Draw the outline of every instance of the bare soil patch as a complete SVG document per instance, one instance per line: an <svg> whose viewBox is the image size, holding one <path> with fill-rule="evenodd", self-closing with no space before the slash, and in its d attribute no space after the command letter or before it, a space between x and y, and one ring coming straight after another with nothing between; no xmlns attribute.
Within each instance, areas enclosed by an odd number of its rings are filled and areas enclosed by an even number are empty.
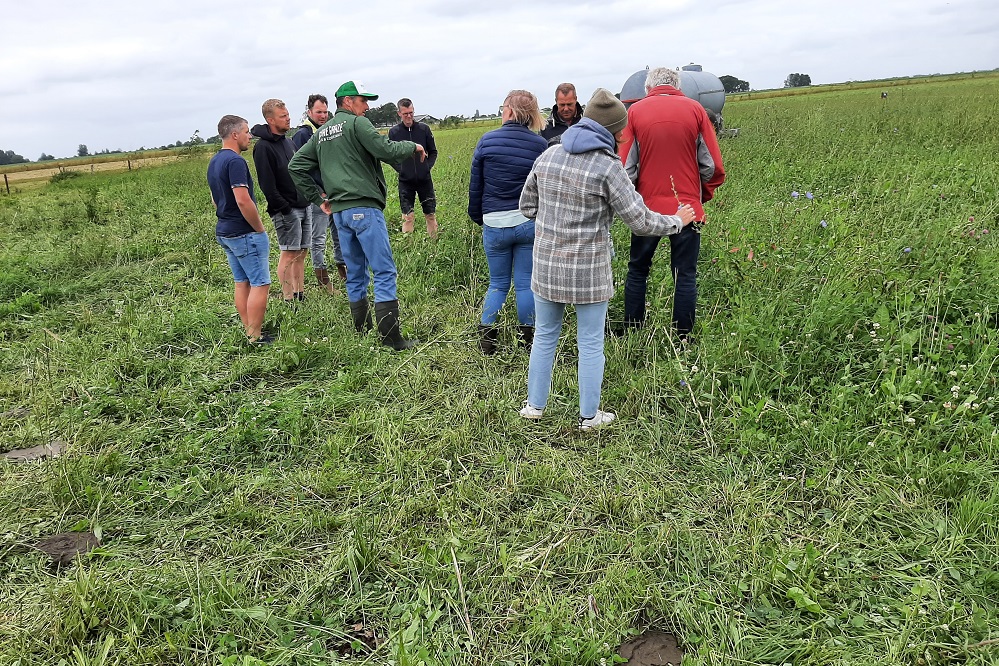
<svg viewBox="0 0 999 666"><path fill-rule="evenodd" d="M623 643L618 650L618 654L627 661L623 662L628 666L680 666L684 652L679 646L676 637L669 633L651 630L639 635Z"/></svg>
<svg viewBox="0 0 999 666"><path fill-rule="evenodd" d="M39 541L34 547L48 555L56 567L69 564L78 554L88 552L99 545L99 541L93 533L87 532L74 532L54 535Z"/></svg>
<svg viewBox="0 0 999 666"><path fill-rule="evenodd" d="M65 448L65 444L60 440L54 440L48 444L22 449L15 449L2 454L2 457L12 462L27 462L47 458L54 458L59 456Z"/></svg>

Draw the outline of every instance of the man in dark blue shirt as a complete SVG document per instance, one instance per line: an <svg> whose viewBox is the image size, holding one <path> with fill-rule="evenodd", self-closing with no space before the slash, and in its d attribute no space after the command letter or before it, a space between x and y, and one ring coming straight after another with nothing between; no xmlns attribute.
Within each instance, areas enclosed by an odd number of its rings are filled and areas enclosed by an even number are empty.
<svg viewBox="0 0 999 666"><path fill-rule="evenodd" d="M251 137L247 121L239 116L225 115L218 123L218 133L222 140L222 149L210 160L207 177L217 217L216 236L225 253L235 281L234 302L249 341L256 344L270 344L274 339L261 331L265 313L270 282L269 265L269 240L255 202L253 184L247 162L239 155L250 147Z"/></svg>

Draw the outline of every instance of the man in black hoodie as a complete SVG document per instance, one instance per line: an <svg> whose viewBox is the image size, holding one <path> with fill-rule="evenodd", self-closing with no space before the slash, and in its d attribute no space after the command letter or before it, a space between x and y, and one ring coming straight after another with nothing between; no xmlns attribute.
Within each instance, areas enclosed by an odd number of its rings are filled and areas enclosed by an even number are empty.
<svg viewBox="0 0 999 666"><path fill-rule="evenodd" d="M578 103L575 86L570 83L563 83L556 87L555 98L555 105L547 122L540 135L548 141L549 145L560 143L562 134L571 126L578 122L583 117L584 107Z"/></svg>
<svg viewBox="0 0 999 666"><path fill-rule="evenodd" d="M288 164L295 151L291 141L284 136L291 126L289 111L281 100L269 99L262 104L262 111L266 124L254 126L250 133L260 139L253 148L253 157L259 183L267 201L267 211L273 221L278 237L280 252L278 274L285 302L304 300L304 267L305 257L311 245L311 227L307 211L309 201L299 193L288 172Z"/></svg>
<svg viewBox="0 0 999 666"><path fill-rule="evenodd" d="M422 162L412 156L400 163L392 165L399 175L398 181L400 206L403 217L402 233L413 233L415 223L415 203L417 194L425 217L427 233L432 239L438 236L438 224L436 216L436 200L431 171L437 158L438 153L433 135L428 125L415 121L413 102L407 98L403 98L398 101L397 110L401 122L390 129L389 138L394 141L412 141L423 146L426 152L426 159Z"/></svg>

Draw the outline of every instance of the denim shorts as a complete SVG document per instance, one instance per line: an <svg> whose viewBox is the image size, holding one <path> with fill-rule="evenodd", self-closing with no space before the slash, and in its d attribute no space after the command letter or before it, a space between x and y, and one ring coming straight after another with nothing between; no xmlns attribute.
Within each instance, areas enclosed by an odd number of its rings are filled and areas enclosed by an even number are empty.
<svg viewBox="0 0 999 666"><path fill-rule="evenodd" d="M254 232L243 235L231 237L216 236L218 241L225 251L235 282L249 282L251 287L268 286L271 282L269 270L269 238L266 232Z"/></svg>
<svg viewBox="0 0 999 666"><path fill-rule="evenodd" d="M307 208L293 208L288 214L276 213L271 215L271 219L274 225L279 243L279 249L283 251L289 251L309 249L312 243L312 222Z"/></svg>

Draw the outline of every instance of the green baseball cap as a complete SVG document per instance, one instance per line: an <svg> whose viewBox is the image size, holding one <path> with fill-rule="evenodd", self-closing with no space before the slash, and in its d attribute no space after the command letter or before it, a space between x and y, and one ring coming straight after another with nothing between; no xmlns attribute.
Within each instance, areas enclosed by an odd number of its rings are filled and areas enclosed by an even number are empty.
<svg viewBox="0 0 999 666"><path fill-rule="evenodd" d="M335 93L335 97L360 96L372 100L376 100L379 95L368 92L361 82L353 81L347 81L340 86Z"/></svg>

